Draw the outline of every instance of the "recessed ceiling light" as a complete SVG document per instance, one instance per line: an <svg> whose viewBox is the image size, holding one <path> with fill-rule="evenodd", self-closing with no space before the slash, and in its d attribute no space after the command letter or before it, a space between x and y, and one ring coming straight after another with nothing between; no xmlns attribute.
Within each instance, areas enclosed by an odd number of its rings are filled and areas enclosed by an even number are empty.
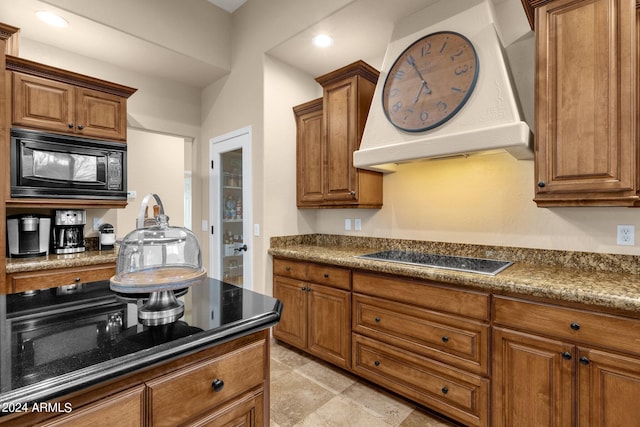
<svg viewBox="0 0 640 427"><path fill-rule="evenodd" d="M315 46L320 47L328 47L332 45L333 43L333 38L330 36L325 34L321 34L316 36L312 39L312 42Z"/></svg>
<svg viewBox="0 0 640 427"><path fill-rule="evenodd" d="M52 26L59 27L69 27L69 22L65 20L65 19L54 13L46 11L39 11L35 14L40 20Z"/></svg>

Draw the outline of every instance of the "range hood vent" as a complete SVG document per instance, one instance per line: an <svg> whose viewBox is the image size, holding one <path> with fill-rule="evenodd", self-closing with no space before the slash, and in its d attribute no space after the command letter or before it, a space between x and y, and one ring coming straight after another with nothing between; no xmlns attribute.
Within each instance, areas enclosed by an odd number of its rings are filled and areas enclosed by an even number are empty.
<svg viewBox="0 0 640 427"><path fill-rule="evenodd" d="M532 135L528 124L522 120L520 110L505 61L501 42L498 36L491 5L486 1L447 18L441 19L434 24L408 35L392 40L388 46L380 75L376 88L359 150L354 153L354 167L384 172L393 172L399 163L427 159L457 156L504 149L518 159L532 159ZM479 59L479 72L476 86L468 101L454 117L439 127L423 132L405 132L392 125L385 116L382 105L382 89L389 70L397 57L412 43L422 37L438 31L455 31L467 37L473 44ZM410 22L427 22L445 14L441 8L447 8L445 0L418 12L425 20L412 15ZM399 22L394 30L394 37L399 29L406 30L407 22ZM524 14L522 21L526 32L530 31Z"/></svg>

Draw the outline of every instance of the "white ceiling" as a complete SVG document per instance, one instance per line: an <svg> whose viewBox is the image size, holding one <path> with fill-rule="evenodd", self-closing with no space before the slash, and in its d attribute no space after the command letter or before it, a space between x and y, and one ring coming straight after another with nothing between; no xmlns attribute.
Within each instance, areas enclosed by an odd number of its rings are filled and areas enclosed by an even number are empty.
<svg viewBox="0 0 640 427"><path fill-rule="evenodd" d="M124 20L130 10L117 10L108 17L97 9L88 11L89 5L105 7L105 3L84 3L72 0L0 0L0 21L21 28L21 37L109 63L127 69L180 82L200 88L205 87L228 73L229 58L223 58L219 61L193 53L192 41L183 49L138 31L135 26L119 25L118 19ZM315 77L361 58L379 68L393 30L393 22L439 0L355 0L344 7L271 49L267 53ZM63 30L50 28L39 22L34 16L35 11L43 8L61 12L73 25ZM310 39L320 31L326 31L334 37L335 41L332 47L321 50L310 47ZM247 0L209 0L208 2L233 12ZM167 11L167 21L172 23L171 35L193 33L193 28L185 28L183 33L170 14L174 11ZM153 14L161 16L163 2L158 2ZM119 1L119 7L134 7L135 3ZM183 16L180 22L187 27L191 23ZM231 15L218 11L226 16L231 26ZM174 36L170 43L177 43ZM273 1L269 0L248 0L252 1Z"/></svg>

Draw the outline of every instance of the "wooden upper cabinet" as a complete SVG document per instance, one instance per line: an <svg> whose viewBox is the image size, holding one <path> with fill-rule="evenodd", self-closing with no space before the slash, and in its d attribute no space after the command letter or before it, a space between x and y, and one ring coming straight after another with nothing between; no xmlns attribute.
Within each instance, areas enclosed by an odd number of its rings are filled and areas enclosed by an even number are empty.
<svg viewBox="0 0 640 427"><path fill-rule="evenodd" d="M538 206L633 206L639 203L640 177L638 170L638 148L636 123L637 57L635 0L556 0L552 1L524 0L525 10L535 10L536 52L536 80L535 179L536 189L535 200Z"/></svg>
<svg viewBox="0 0 640 427"><path fill-rule="evenodd" d="M382 174L353 167L353 153L359 148L379 72L361 60L315 79L323 88L321 111L317 100L293 108L298 126L297 143L297 154L298 208L311 207L320 208L343 207L380 208L382 204Z"/></svg>
<svg viewBox="0 0 640 427"><path fill-rule="evenodd" d="M320 98L293 108L296 119L297 135L297 203L298 207L320 205L324 200L323 192L324 172L322 160L323 156L322 142L323 106L323 99Z"/></svg>
<svg viewBox="0 0 640 427"><path fill-rule="evenodd" d="M126 103L129 96L134 93L134 89L58 69L18 58L7 56L7 68L12 74L12 122L13 126L39 129L94 138L126 141Z"/></svg>

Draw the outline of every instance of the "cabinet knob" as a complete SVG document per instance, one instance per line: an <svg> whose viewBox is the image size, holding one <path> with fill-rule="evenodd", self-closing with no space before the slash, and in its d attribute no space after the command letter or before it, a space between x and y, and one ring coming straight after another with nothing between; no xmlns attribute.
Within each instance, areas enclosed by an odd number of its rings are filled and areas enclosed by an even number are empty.
<svg viewBox="0 0 640 427"><path fill-rule="evenodd" d="M214 379L211 385L215 392L221 392L224 386L224 382L220 379L216 379L218 378Z"/></svg>
<svg viewBox="0 0 640 427"><path fill-rule="evenodd" d="M81 278L79 277L77 277L74 279L76 283L79 283L81 280Z"/></svg>
<svg viewBox="0 0 640 427"><path fill-rule="evenodd" d="M443 342L446 343L450 340L449 339L448 336L443 336L442 339Z"/></svg>
<svg viewBox="0 0 640 427"><path fill-rule="evenodd" d="M76 127L78 127L78 129L82 130L84 127L84 125L80 124Z"/></svg>
<svg viewBox="0 0 640 427"><path fill-rule="evenodd" d="M285 267L285 270L288 272L292 271L291 270L291 268L292 267L289 266Z"/></svg>
<svg viewBox="0 0 640 427"><path fill-rule="evenodd" d="M68 123L68 126L71 130L74 126L74 123Z"/></svg>
<svg viewBox="0 0 640 427"><path fill-rule="evenodd" d="M572 357L571 353L567 352L563 352L562 355L563 359L567 360L571 360L572 358Z"/></svg>
<svg viewBox="0 0 640 427"><path fill-rule="evenodd" d="M374 360L374 365L377 366L379 366L381 362L377 360L375 362Z"/></svg>
<svg viewBox="0 0 640 427"><path fill-rule="evenodd" d="M355 191L351 191L350 194L353 198L354 197L356 196L356 192Z"/></svg>
<svg viewBox="0 0 640 427"><path fill-rule="evenodd" d="M302 287L301 290L301 291L305 292L303 291L307 291L307 288L306 287Z"/></svg>
<svg viewBox="0 0 640 427"><path fill-rule="evenodd" d="M324 278L329 278L329 274L328 273L324 273Z"/></svg>
<svg viewBox="0 0 640 427"><path fill-rule="evenodd" d="M588 365L590 364L590 360L585 356L581 356L579 360L582 365Z"/></svg>
<svg viewBox="0 0 640 427"><path fill-rule="evenodd" d="M580 325L578 323L574 322L570 324L571 329L577 331L580 329Z"/></svg>
<svg viewBox="0 0 640 427"><path fill-rule="evenodd" d="M447 394L449 390L448 389L446 386L441 389L441 390L443 394Z"/></svg>
<svg viewBox="0 0 640 427"><path fill-rule="evenodd" d="M543 181L541 181L537 183L537 186L540 188L544 188L546 185L547 184Z"/></svg>
<svg viewBox="0 0 640 427"><path fill-rule="evenodd" d="M375 319L374 319L376 323L378 323L382 320L381 319L380 317L375 317Z"/></svg>

